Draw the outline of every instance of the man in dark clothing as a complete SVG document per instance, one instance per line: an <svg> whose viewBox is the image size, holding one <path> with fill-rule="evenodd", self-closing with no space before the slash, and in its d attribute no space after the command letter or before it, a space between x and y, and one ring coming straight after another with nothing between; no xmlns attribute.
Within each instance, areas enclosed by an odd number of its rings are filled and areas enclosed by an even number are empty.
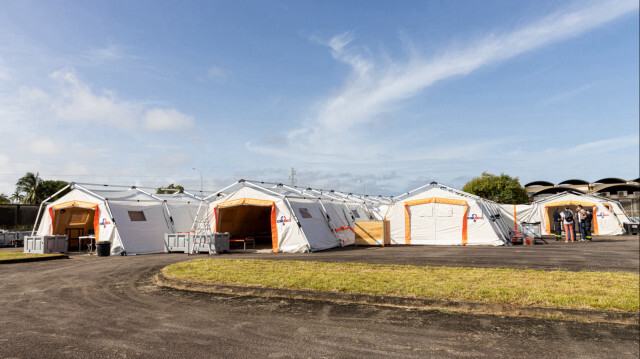
<svg viewBox="0 0 640 359"><path fill-rule="evenodd" d="M559 212L557 206L553 214L554 225L555 239L557 241L561 239L562 233L562 218Z"/></svg>
<svg viewBox="0 0 640 359"><path fill-rule="evenodd" d="M592 241L591 228L593 216L592 211L591 209L590 209L586 211L585 221L584 224L585 226L586 240L591 241Z"/></svg>

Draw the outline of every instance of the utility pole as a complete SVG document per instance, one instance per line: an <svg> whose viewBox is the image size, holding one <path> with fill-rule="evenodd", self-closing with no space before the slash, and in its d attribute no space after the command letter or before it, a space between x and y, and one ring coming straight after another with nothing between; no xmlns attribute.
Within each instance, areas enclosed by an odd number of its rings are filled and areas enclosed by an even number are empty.
<svg viewBox="0 0 640 359"><path fill-rule="evenodd" d="M290 182L292 187L296 187L295 186L297 182L296 176L296 172L294 167L292 167L291 170L289 177Z"/></svg>

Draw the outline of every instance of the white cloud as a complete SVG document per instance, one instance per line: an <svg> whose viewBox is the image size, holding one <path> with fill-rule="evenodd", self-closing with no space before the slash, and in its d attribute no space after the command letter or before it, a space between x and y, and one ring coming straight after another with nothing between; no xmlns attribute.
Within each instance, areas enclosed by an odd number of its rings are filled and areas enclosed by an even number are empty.
<svg viewBox="0 0 640 359"><path fill-rule="evenodd" d="M362 126L377 121L381 113L391 110L400 101L411 97L440 81L453 77L466 75L484 66L501 62L537 48L581 34L614 19L637 10L638 2L631 0L593 3L584 8L558 12L543 19L509 33L491 34L476 42L443 51L438 56L428 59L415 57L403 62L385 61L383 65L374 62L352 47L354 36L349 32L335 36L325 43L330 49L334 58L349 65L353 71L341 89L319 103L317 112L299 128L289 131L287 137L296 139L289 142L295 146L289 152L305 151L309 154L328 152L346 156L350 153L365 154L378 154L387 152L391 149L383 144L373 144L370 138L366 140L356 134ZM304 143L304 147L295 145ZM253 150L259 146L252 145Z"/></svg>
<svg viewBox="0 0 640 359"><path fill-rule="evenodd" d="M582 154L597 153L601 155L607 154L614 151L628 148L637 150L640 146L640 136L636 135L632 135L628 136L623 136L614 138L595 141L584 143L569 149L570 152L578 154Z"/></svg>
<svg viewBox="0 0 640 359"><path fill-rule="evenodd" d="M78 79L74 71L70 70L62 70L52 73L50 77L58 82L57 92L53 96L51 107L56 118L67 121L78 123L80 122L107 125L115 125L120 128L127 129L134 128L139 120L139 115L142 106L138 103L120 100L113 92L105 91L101 94L96 94L89 86Z"/></svg>
<svg viewBox="0 0 640 359"><path fill-rule="evenodd" d="M587 84L578 88L566 91L555 95L541 102L544 105L548 105L559 102L577 95L578 94L588 90L594 86L591 84Z"/></svg>
<svg viewBox="0 0 640 359"><path fill-rule="evenodd" d="M155 108L147 111L144 116L144 124L146 128L154 131L175 130L184 130L193 127L194 123L193 117L184 114L174 109L169 109Z"/></svg>

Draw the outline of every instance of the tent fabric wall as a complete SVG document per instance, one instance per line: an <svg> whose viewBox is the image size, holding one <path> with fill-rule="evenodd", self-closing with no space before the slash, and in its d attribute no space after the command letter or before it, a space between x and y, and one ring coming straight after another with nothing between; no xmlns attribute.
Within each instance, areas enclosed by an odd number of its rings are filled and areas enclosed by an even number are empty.
<svg viewBox="0 0 640 359"><path fill-rule="evenodd" d="M157 253L164 251L164 234L175 232L175 227L182 228L188 228L193 221L193 204L188 204L178 201L164 200L133 188L126 190L94 189L88 188L78 185L74 185L71 191L52 203L48 204L43 216L38 225L37 235L50 235L54 229L52 225L55 221L56 211L67 206L81 206L94 208L94 220L98 226L94 224L96 240L112 242L110 254L115 255L124 253L131 254ZM133 220L128 212L142 212L144 217L139 216L138 220ZM174 208L177 215L172 224L168 208Z"/></svg>
<svg viewBox="0 0 640 359"><path fill-rule="evenodd" d="M501 209L494 203L452 188L438 184L434 184L411 192L403 198L399 198L388 211L386 219L390 221L391 231L391 244L446 245L504 245L508 239L508 224L501 215Z"/></svg>

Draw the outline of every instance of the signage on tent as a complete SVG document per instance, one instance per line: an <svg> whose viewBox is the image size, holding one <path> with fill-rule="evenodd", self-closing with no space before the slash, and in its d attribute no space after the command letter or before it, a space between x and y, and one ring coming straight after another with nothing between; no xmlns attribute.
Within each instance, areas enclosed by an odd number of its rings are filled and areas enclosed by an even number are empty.
<svg viewBox="0 0 640 359"><path fill-rule="evenodd" d="M99 225L102 226L104 227L102 228L106 228L106 225L108 225L112 223L110 222L105 218L104 217L100 223L99 221Z"/></svg>
<svg viewBox="0 0 640 359"><path fill-rule="evenodd" d="M278 223L282 223L284 227L284 224L288 222L291 222L291 218L288 218L288 220L285 216L281 216L276 222Z"/></svg>
<svg viewBox="0 0 640 359"><path fill-rule="evenodd" d="M483 220L483 217L477 215L477 214L474 213L470 216L466 218L469 220L473 220L473 222L476 222L478 220Z"/></svg>
<svg viewBox="0 0 640 359"><path fill-rule="evenodd" d="M597 216L601 217L602 218L607 217L605 216L609 216L610 215L603 212L600 212Z"/></svg>

